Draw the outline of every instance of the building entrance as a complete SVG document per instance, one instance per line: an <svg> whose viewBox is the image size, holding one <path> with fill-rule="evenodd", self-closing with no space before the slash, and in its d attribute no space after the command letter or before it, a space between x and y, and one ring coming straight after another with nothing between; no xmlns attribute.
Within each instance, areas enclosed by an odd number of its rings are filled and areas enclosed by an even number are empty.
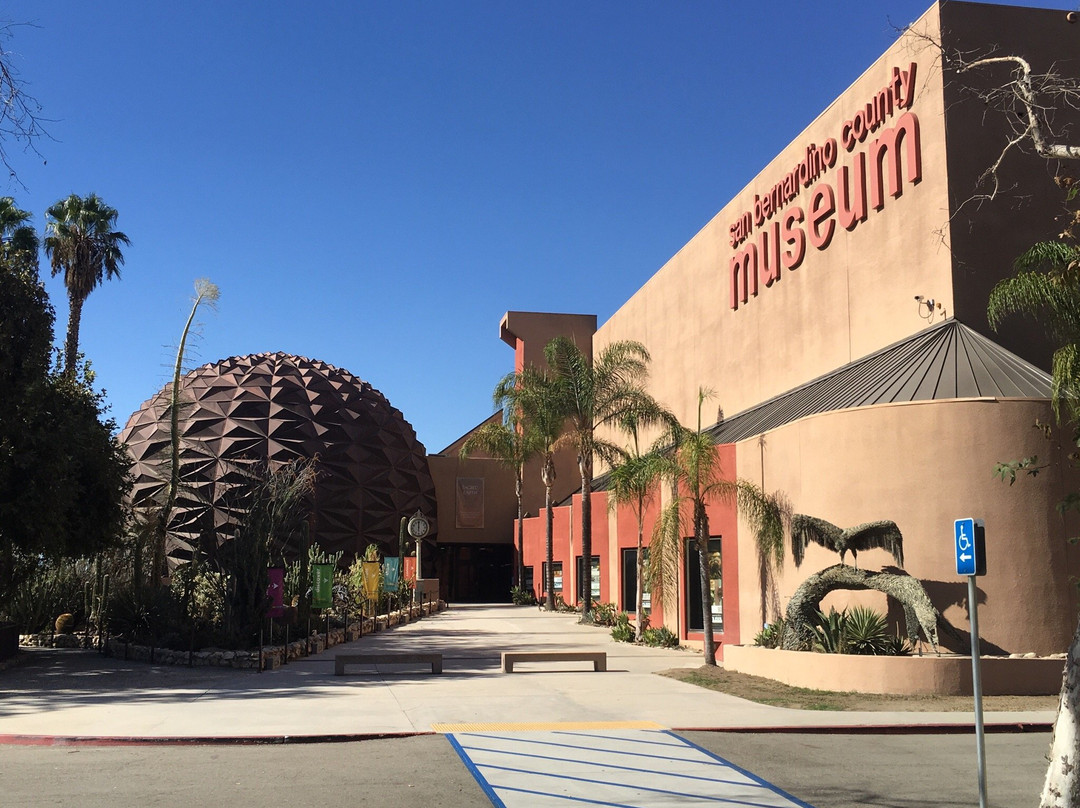
<svg viewBox="0 0 1080 808"><path fill-rule="evenodd" d="M439 544L436 560L437 573L440 583L440 597L450 603L510 603L513 563L513 547L508 544Z"/></svg>

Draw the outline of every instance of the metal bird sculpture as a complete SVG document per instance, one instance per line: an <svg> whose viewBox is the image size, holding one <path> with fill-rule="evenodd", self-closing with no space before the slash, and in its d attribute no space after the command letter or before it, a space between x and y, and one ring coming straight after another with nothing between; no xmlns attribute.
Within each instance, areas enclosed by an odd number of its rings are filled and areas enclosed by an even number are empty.
<svg viewBox="0 0 1080 808"><path fill-rule="evenodd" d="M857 552L873 548L884 549L892 555L899 566L903 567L902 535L895 523L887 520L860 524L850 528L842 529L822 519L801 514L794 514L791 523L792 552L797 567L801 564L806 548L811 541L839 553L842 565L846 553L850 551L853 558L853 565L857 570Z"/></svg>

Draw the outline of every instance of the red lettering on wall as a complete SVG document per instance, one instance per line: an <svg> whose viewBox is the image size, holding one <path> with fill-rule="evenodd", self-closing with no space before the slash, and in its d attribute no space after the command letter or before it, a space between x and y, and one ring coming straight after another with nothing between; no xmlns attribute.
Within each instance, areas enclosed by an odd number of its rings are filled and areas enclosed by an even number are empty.
<svg viewBox="0 0 1080 808"><path fill-rule="evenodd" d="M811 244L820 251L828 247L835 230L835 220L831 217L835 211L835 199L833 189L827 183L822 183L815 187L811 195L809 218L809 230L808 237Z"/></svg>
<svg viewBox="0 0 1080 808"><path fill-rule="evenodd" d="M770 227L761 231L759 238L759 249L760 271L765 287L771 287L773 283L780 280L781 269L780 258L780 222L774 222Z"/></svg>
<svg viewBox="0 0 1080 808"><path fill-rule="evenodd" d="M881 210L884 205L883 191L884 177L888 178L890 195L897 199L902 193L902 168L905 161L907 166L907 182L914 184L921 180L921 153L919 120L914 113L904 113L893 128L884 130L869 146L870 179L870 204L876 210ZM905 148L905 156L902 161L900 150L901 145Z"/></svg>
<svg viewBox="0 0 1080 808"><path fill-rule="evenodd" d="M757 246L751 242L732 258L730 264L730 305L733 310L738 310L739 302L748 303L749 294L758 295L758 263Z"/></svg>
<svg viewBox="0 0 1080 808"><path fill-rule="evenodd" d="M789 270L795 270L800 266L805 255L806 239L803 229L794 225L802 223L805 218L803 208L795 206L784 212L782 236L784 241L790 248L783 251L782 259L784 267Z"/></svg>
<svg viewBox="0 0 1080 808"><path fill-rule="evenodd" d="M867 216L867 197L865 175L865 154L861 152L856 155L853 171L849 171L847 166L842 167L838 173L837 188L837 217L840 225L849 231L854 229L858 223L865 220ZM849 182L849 177L852 173L854 177L853 182Z"/></svg>

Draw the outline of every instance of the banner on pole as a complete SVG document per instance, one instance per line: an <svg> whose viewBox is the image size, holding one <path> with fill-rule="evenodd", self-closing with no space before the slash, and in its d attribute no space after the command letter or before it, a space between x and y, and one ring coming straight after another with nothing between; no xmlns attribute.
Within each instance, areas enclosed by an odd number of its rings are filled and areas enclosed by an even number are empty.
<svg viewBox="0 0 1080 808"><path fill-rule="evenodd" d="M408 556L403 559L404 563L404 568L403 573L406 580L415 581L417 576L416 571L416 556Z"/></svg>
<svg viewBox="0 0 1080 808"><path fill-rule="evenodd" d="M267 598L269 605L267 616L273 618L278 618L284 616L284 569L279 567L272 567L267 570L268 575Z"/></svg>
<svg viewBox="0 0 1080 808"><path fill-rule="evenodd" d="M364 594L367 600L374 601L378 598L379 592L379 582L381 574L381 565L376 561L364 561L362 564L362 583Z"/></svg>
<svg viewBox="0 0 1080 808"><path fill-rule="evenodd" d="M333 606L333 595L332 590L334 565L320 564L312 566L312 608L327 609Z"/></svg>
<svg viewBox="0 0 1080 808"><path fill-rule="evenodd" d="M382 591L385 593L392 593L398 591L400 576L400 559L393 557L387 557L383 563L383 574Z"/></svg>

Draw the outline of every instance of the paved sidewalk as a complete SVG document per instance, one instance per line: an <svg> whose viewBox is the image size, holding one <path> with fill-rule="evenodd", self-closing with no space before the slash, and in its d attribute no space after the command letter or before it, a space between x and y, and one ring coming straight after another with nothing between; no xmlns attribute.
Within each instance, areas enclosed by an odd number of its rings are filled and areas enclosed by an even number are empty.
<svg viewBox="0 0 1080 808"><path fill-rule="evenodd" d="M578 625L573 614L548 614L533 608L496 605L463 605L410 624L365 637L269 672L154 666L103 657L93 652L34 650L30 661L0 673L0 741L25 740L24 736L163 739L324 737L430 732L433 724L647 721L675 729L712 728L838 727L896 725L972 724L971 713L819 712L769 707L655 675L656 670L700 666L700 655L684 650L653 649L612 642L607 630ZM418 667L396 668L389 666L340 677L334 676L333 659L337 653L362 650L442 651L445 673L434 676ZM548 648L607 651L608 673L596 673L585 663L557 663L517 667L514 674L501 674L500 651ZM986 723L1049 723L1054 713L986 713Z"/></svg>

